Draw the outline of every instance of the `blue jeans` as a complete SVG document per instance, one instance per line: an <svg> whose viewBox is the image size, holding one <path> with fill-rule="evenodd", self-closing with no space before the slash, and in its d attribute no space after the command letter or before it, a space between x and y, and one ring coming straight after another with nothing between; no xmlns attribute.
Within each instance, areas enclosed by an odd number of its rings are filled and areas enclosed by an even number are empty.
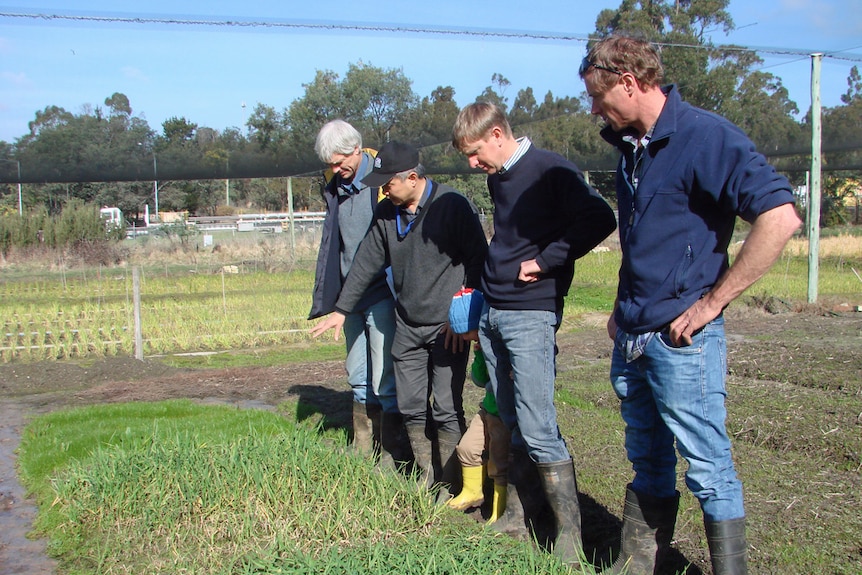
<svg viewBox="0 0 862 575"><path fill-rule="evenodd" d="M395 330L395 311L394 300L386 298L362 311L347 314L343 327L347 347L346 369L355 402L372 405L380 405L385 413L398 413L392 355L391 351Z"/></svg>
<svg viewBox="0 0 862 575"><path fill-rule="evenodd" d="M554 395L556 345L555 336L560 319L555 312L527 310L500 310L486 304L479 326L480 343L485 357L500 417L508 429L512 430L511 447L526 449L533 461L539 463L552 463L567 460L571 458L557 425Z"/></svg>
<svg viewBox="0 0 862 575"><path fill-rule="evenodd" d="M636 492L659 497L670 497L674 495L676 484L676 448L689 464L685 478L686 484L699 501L706 519L714 522L744 517L742 486L736 475L731 455L731 445L725 428L726 412L725 404L726 394L725 379L727 367L724 319L720 316L694 335L690 346L673 347L666 331L656 334L645 347L641 356L627 364L619 345L614 346L611 370L611 383L621 402L621 414L626 425L625 446L635 473L632 488Z"/></svg>

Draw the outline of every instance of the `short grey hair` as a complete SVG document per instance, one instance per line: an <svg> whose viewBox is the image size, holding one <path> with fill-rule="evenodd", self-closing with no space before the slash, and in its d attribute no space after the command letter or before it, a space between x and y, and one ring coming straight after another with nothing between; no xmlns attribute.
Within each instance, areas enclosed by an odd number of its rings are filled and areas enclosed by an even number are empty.
<svg viewBox="0 0 862 575"><path fill-rule="evenodd" d="M361 135L354 127L344 120L336 119L325 124L320 130L316 138L315 147L315 151L321 161L326 164L330 163L331 159L334 154L342 154L349 155L357 148L362 149L362 139Z"/></svg>
<svg viewBox="0 0 862 575"><path fill-rule="evenodd" d="M398 177L402 181L406 180L410 174L415 172L419 178L425 178L425 167L420 163L414 168L400 172L396 173L393 177Z"/></svg>

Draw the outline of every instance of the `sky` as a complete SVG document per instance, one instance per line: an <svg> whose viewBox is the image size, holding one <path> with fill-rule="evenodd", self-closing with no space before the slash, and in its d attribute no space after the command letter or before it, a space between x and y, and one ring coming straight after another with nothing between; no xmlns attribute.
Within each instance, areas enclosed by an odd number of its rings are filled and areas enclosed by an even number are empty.
<svg viewBox="0 0 862 575"><path fill-rule="evenodd" d="M453 86L459 106L473 101L499 72L512 83L504 94L512 102L520 89L530 86L539 102L549 90L556 96L580 96L584 87L576 72L600 10L618 8L621 0L424 0L373 0L368 2L269 0L239 2L225 0L119 1L115 0L35 1L0 2L0 140L11 142L28 133L28 123L46 106L58 106L76 114L104 105L104 100L117 91L128 96L133 114L145 118L152 129L160 132L162 122L174 116L216 130L243 126L258 102L281 111L305 93L303 85L313 81L317 70L330 70L343 76L350 64L360 62L385 69L398 68L413 82L413 91L422 98L439 86ZM811 105L811 52L828 53L822 62L821 98L823 106L839 106L852 65L862 67L862 0L731 0L729 9L737 30L726 35L721 29L710 32L714 43L732 43L761 50L763 69L781 78L803 115ZM126 19L202 20L269 23L269 26L222 26L116 22ZM14 17L9 14L30 14L99 17L101 21ZM446 33L396 31L418 27L450 31ZM330 25L324 28L295 27L296 24ZM521 37L501 36L498 32L514 32Z"/></svg>

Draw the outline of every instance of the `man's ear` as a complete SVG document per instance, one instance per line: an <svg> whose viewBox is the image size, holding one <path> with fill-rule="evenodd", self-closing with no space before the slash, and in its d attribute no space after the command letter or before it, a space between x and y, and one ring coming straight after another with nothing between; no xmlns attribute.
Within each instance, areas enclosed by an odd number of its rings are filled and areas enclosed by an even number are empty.
<svg viewBox="0 0 862 575"><path fill-rule="evenodd" d="M494 140L498 143L503 139L504 133L503 129L498 126L494 126L491 130L491 135Z"/></svg>
<svg viewBox="0 0 862 575"><path fill-rule="evenodd" d="M638 81L633 74L629 73L624 73L622 76L620 81L623 82L626 92L629 96L633 95L636 91L645 92L645 91L640 85Z"/></svg>

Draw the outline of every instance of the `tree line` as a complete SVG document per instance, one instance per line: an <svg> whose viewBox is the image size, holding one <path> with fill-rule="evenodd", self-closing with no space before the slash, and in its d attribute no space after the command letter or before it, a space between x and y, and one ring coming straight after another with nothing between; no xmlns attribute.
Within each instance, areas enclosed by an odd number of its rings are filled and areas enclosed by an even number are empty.
<svg viewBox="0 0 862 575"><path fill-rule="evenodd" d="M213 130L184 117L170 117L156 130L134 112L127 96L117 92L77 115L55 105L36 112L28 133L12 142L0 142L0 213L18 213L18 182L25 182L24 205L58 214L70 200L120 207L126 214L140 214L146 204L153 210L157 190L159 210L185 210L193 214L214 214L238 208L278 212L287 208L287 191L283 176L291 176L295 209L320 209L321 166L312 149L318 127L337 116L354 124L364 135L366 145L377 148L388 140L405 140L421 148L427 170L463 189L482 208L490 209L482 179L470 177L467 164L449 144L451 128L459 110L453 86L439 86L426 96L417 95L401 69L385 69L357 61L343 74L321 69L304 87L304 94L283 110L258 102L243 129ZM779 78L758 68L763 62L754 51L711 43L711 31L734 29L726 0L654 0L648 3L623 0L618 9L605 9L596 17L595 39L619 32L639 35L661 44L668 83L676 83L686 101L723 115L744 129L758 146L795 184L803 184L810 161L811 124L810 111L797 122L799 111ZM613 193L607 173L615 169L616 155L600 137L598 120L591 116L586 96L536 95L530 86L511 95L509 80L497 72L476 99L495 102L506 110L517 135L528 135L537 145L558 152L593 173L593 183L602 192ZM826 216L849 195L859 194L862 147L862 78L854 65L840 106L824 109L822 120L824 139L824 210ZM574 79L577 62L566 63Z"/></svg>

